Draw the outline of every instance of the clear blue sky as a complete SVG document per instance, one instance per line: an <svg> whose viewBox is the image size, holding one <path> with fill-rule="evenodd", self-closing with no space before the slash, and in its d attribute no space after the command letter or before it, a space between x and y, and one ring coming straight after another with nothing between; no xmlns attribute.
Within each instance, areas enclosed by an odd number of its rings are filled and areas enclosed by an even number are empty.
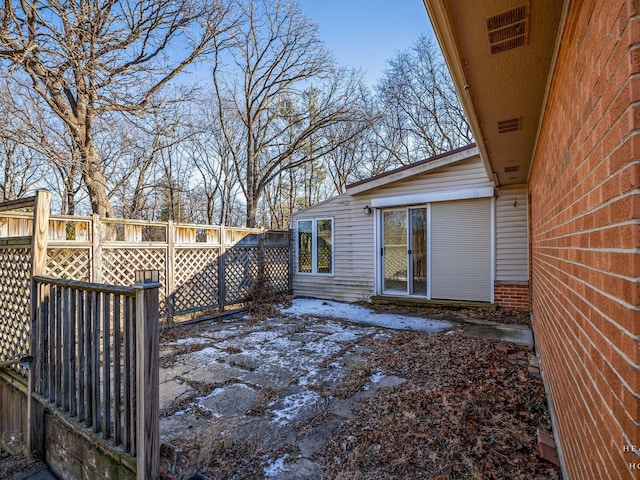
<svg viewBox="0 0 640 480"><path fill-rule="evenodd" d="M385 71L387 61L395 57L397 52L405 50L410 47L421 33L433 36L431 26L422 0L297 0L299 6L307 15L319 25L320 35L328 47L334 54L339 64L363 70L367 83L372 87Z"/></svg>

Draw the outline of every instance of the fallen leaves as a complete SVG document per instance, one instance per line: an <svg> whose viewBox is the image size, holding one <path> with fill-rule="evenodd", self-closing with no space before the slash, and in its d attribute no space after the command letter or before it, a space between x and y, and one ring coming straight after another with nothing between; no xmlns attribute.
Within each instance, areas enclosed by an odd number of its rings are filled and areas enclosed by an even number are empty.
<svg viewBox="0 0 640 480"><path fill-rule="evenodd" d="M398 387L382 390L374 397L363 402L356 418L347 422L316 460L323 464L327 478L368 478L524 479L558 478L557 468L538 459L536 452L536 427L549 428L549 419L541 380L528 375L526 368L509 359L505 351L496 347L496 342L454 335L428 335L416 333L399 333L385 339L369 339L365 346L372 350L369 368L390 375L402 376L409 381Z"/></svg>

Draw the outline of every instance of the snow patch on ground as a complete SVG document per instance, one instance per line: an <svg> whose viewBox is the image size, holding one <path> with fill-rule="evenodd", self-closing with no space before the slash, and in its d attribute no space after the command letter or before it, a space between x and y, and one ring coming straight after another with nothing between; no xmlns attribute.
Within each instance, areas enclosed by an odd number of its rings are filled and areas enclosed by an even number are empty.
<svg viewBox="0 0 640 480"><path fill-rule="evenodd" d="M281 309L282 313L289 315L311 315L330 318L341 319L357 323L402 330L413 330L431 333L436 333L451 328L453 324L443 321L395 314L381 313L376 313L363 306L332 301L300 298L293 300L290 307Z"/></svg>
<svg viewBox="0 0 640 480"><path fill-rule="evenodd" d="M178 339L172 342L168 342L163 345L175 346L188 345L193 345L211 342L209 338L199 337L192 337L186 338Z"/></svg>
<svg viewBox="0 0 640 480"><path fill-rule="evenodd" d="M296 419L303 410L318 401L320 397L318 394L310 390L303 390L303 391L290 395L281 400L269 404L270 409L274 407L278 403L283 403L282 407L277 409L273 409L272 412L274 416L272 421L281 425L285 425Z"/></svg>
<svg viewBox="0 0 640 480"><path fill-rule="evenodd" d="M197 400L201 401L210 398L214 397L219 395L225 391L225 388L221 387L217 388L216 388L211 392L207 395L202 397L197 397Z"/></svg>
<svg viewBox="0 0 640 480"><path fill-rule="evenodd" d="M206 363L211 363L224 354L221 350L215 347L207 347L203 349L186 354L186 356L193 358L197 358L199 362Z"/></svg>
<svg viewBox="0 0 640 480"><path fill-rule="evenodd" d="M290 454L285 454L284 456L277 459L265 467L264 468L264 476L270 478L275 477L279 474L284 472L284 466L285 462L289 455Z"/></svg>
<svg viewBox="0 0 640 480"><path fill-rule="evenodd" d="M279 332L271 331L265 331L263 332L253 332L249 334L242 338L243 342L252 344L257 343L265 343L273 340L277 338L281 335Z"/></svg>
<svg viewBox="0 0 640 480"><path fill-rule="evenodd" d="M361 335L361 332L357 332L345 330L343 331L334 333L325 338L325 340L339 342L346 342L351 341L357 338Z"/></svg>

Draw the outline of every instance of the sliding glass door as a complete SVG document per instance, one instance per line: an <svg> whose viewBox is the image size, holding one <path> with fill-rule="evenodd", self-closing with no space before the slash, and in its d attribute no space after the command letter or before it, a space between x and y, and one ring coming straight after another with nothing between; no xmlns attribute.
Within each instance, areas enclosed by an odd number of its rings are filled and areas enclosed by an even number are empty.
<svg viewBox="0 0 640 480"><path fill-rule="evenodd" d="M387 210L382 212L383 272L383 292L401 294L406 293L408 284L407 280L408 276L407 243L407 213L405 208L401 210Z"/></svg>
<svg viewBox="0 0 640 480"><path fill-rule="evenodd" d="M415 295L426 296L427 292L427 217L426 208L404 208L397 210L386 210L382 212L382 281L383 293L388 294Z"/></svg>
<svg viewBox="0 0 640 480"><path fill-rule="evenodd" d="M410 214L411 236L409 255L411 262L411 288L409 294L414 295L427 296L427 215L426 208L409 209Z"/></svg>

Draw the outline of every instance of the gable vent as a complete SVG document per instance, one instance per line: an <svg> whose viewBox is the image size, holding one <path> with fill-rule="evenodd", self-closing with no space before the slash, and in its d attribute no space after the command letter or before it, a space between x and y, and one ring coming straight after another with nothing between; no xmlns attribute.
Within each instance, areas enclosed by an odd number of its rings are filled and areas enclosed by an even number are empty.
<svg viewBox="0 0 640 480"><path fill-rule="evenodd" d="M504 172L507 173L517 172L519 170L519 166L509 166L504 168Z"/></svg>
<svg viewBox="0 0 640 480"><path fill-rule="evenodd" d="M528 5L525 4L486 19L489 44L491 55L496 54L523 46L528 43L528 27L529 22Z"/></svg>
<svg viewBox="0 0 640 480"><path fill-rule="evenodd" d="M505 133L520 130L521 126L521 118L513 118L506 120L500 121L497 123L498 129L498 133Z"/></svg>

